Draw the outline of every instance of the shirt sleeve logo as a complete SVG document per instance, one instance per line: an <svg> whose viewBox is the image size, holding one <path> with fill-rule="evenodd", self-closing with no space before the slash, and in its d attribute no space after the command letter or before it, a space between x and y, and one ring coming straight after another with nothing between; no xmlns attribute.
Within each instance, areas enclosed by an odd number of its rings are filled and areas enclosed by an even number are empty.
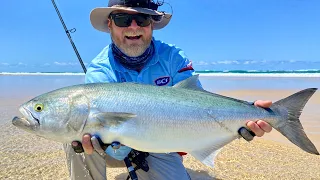
<svg viewBox="0 0 320 180"><path fill-rule="evenodd" d="M167 85L170 81L170 77L168 76L164 76L166 77L162 77L158 78L154 81L157 86L163 86Z"/></svg>
<svg viewBox="0 0 320 180"><path fill-rule="evenodd" d="M179 73L190 70L194 70L192 66L192 62L190 59L190 62L183 68L178 71L178 73Z"/></svg>

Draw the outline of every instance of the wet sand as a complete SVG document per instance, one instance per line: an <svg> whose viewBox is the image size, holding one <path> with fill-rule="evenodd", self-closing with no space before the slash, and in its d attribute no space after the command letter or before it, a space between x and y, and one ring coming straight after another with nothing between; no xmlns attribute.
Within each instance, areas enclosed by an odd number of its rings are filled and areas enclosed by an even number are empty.
<svg viewBox="0 0 320 180"><path fill-rule="evenodd" d="M32 86L28 86L25 80L5 80L0 76L0 130L0 179L22 179L26 180L41 179L68 179L68 174L65 157L61 144L41 138L29 133L23 131L11 125L11 119L18 114L18 106L25 101L38 94L47 91L52 88L62 87L67 84L74 84L81 82L81 78L67 81L63 78L59 80L48 82L41 77L39 81L44 83L47 82L48 86L44 87L37 86L37 78L33 78ZM194 179L285 179L320 179L320 156L311 155L301 150L290 142L280 134L275 130L261 138L256 138L251 142L247 142L243 140L236 140L224 147L221 153L217 156L215 168L206 167L189 155L185 156L184 163L193 180ZM258 99L268 99L275 101L296 92L298 88L275 87L264 91L263 87L255 88L239 85L238 90L233 90L220 89L216 86L208 84L210 80L206 79L204 86L205 88L214 89L216 93L250 101ZM306 131L308 136L320 151L320 90L310 100L307 104L301 116L301 121ZM109 169L107 170L109 179L125 179L127 175L125 168ZM316 85L319 85L319 79ZM14 84L18 82L18 86Z"/></svg>

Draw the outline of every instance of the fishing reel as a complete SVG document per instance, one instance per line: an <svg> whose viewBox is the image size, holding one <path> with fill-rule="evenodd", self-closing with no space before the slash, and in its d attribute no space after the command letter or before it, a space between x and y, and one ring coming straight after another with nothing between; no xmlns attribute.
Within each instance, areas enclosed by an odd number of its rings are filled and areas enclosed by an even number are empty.
<svg viewBox="0 0 320 180"><path fill-rule="evenodd" d="M146 160L146 159L149 155L149 153L145 152L138 151L133 149L128 155L129 158L131 162L134 162L132 163L136 164L136 168L135 168L136 170L141 169L146 172L148 172L149 168L148 163Z"/></svg>

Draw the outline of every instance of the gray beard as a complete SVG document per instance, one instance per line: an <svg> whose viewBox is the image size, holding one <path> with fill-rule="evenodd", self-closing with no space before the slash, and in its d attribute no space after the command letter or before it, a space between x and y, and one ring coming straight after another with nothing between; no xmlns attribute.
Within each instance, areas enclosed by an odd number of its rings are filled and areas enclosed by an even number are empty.
<svg viewBox="0 0 320 180"><path fill-rule="evenodd" d="M130 57L137 57L143 54L150 45L151 43L152 37L152 33L150 37L150 38L147 39L143 45L127 45L120 43L119 42L116 37L115 39L112 31L110 31L110 35L112 40L117 47L126 55Z"/></svg>
<svg viewBox="0 0 320 180"><path fill-rule="evenodd" d="M123 53L130 57L137 57L143 54L150 45L150 42L149 44L139 45L131 45L129 46L125 45L121 45L119 46L116 44Z"/></svg>

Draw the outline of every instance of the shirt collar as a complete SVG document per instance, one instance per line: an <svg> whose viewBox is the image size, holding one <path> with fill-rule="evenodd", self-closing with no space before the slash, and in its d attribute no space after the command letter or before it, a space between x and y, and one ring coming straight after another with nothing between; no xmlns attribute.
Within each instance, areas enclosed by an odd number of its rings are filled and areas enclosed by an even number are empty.
<svg viewBox="0 0 320 180"><path fill-rule="evenodd" d="M113 55L111 45L109 45L109 49L108 56L113 58L110 58L108 59L112 59L111 62L116 71L124 73L125 72L131 72L134 70L130 70L125 68L117 61L115 59ZM158 48L155 40L153 36L152 38L153 43L154 41L154 52L153 56L150 61L146 64L142 70L156 64L159 60L158 55Z"/></svg>

